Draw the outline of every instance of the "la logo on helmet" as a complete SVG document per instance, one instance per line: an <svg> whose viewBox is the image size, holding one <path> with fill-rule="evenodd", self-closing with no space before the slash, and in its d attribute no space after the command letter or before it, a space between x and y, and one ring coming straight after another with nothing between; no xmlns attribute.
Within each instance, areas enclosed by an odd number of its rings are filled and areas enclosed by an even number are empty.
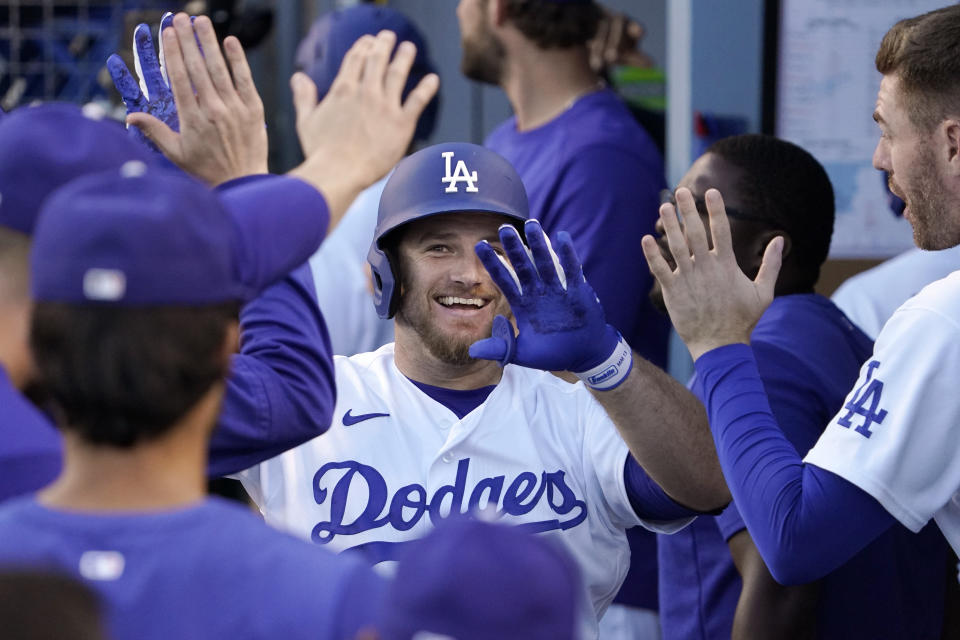
<svg viewBox="0 0 960 640"><path fill-rule="evenodd" d="M458 192L458 183L462 182L466 183L466 192L476 193L479 190L475 184L478 178L476 171L470 172L463 160L458 160L455 169L451 175L451 167L454 151L448 151L441 154L445 161L445 175L442 179L442 182L447 184L446 193L453 193Z"/></svg>

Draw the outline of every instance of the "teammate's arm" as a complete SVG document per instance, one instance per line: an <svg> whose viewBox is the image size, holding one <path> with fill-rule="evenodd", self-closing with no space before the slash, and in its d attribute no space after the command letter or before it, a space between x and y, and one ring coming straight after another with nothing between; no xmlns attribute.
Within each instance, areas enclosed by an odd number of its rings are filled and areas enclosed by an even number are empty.
<svg viewBox="0 0 960 640"><path fill-rule="evenodd" d="M769 639L797 640L814 637L819 589L817 582L796 586L783 586L775 581L746 529L742 529L727 541L735 565L742 579L742 588L735 612L731 634L732 640Z"/></svg>
<svg viewBox="0 0 960 640"><path fill-rule="evenodd" d="M706 193L713 245L711 250L689 189L678 189L676 197L687 227L682 229L672 205L662 205L660 212L676 267L671 269L651 236L641 242L651 270L661 285L674 325L693 355L717 449L731 493L766 564L779 583L808 583L835 569L894 523L893 517L872 496L837 475L801 461L799 454L776 424L748 341L752 330L771 301L779 267L781 243L774 240L767 249L756 279L751 281L740 271L733 253L729 227L720 194L714 189ZM822 541L823 532L832 532L829 543Z"/></svg>
<svg viewBox="0 0 960 640"><path fill-rule="evenodd" d="M729 502L730 498L717 458L703 405L688 390L658 367L635 354L630 374L619 386L609 390L590 389L592 393L616 426L635 460L670 497L681 504L697 511L708 512L718 510Z"/></svg>
<svg viewBox="0 0 960 640"><path fill-rule="evenodd" d="M585 381L620 432L635 459L667 494L682 505L701 511L714 511L728 502L729 496L717 463L703 407L689 391L658 368L634 354L614 328L607 324L595 293L586 280L568 233L557 234L558 250L555 255L538 221L530 220L524 227L530 255L514 227L504 224L499 233L509 264L486 243L478 243L476 250L483 264L510 304L520 330L516 337L509 322L502 316L495 318L492 337L471 345L471 356L552 371L571 370Z"/></svg>

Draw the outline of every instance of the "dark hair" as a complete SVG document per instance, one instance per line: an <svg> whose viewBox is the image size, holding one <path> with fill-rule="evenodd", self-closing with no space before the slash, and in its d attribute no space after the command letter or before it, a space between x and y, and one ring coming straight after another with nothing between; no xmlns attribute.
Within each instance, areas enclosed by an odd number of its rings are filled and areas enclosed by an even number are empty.
<svg viewBox="0 0 960 640"><path fill-rule="evenodd" d="M76 432L87 442L125 448L163 435L217 382L226 376L229 363L224 357L223 348L228 324L236 319L239 305L231 303L201 307L122 307L39 302L34 309L31 330L31 345L42 381L52 400L61 427Z"/></svg>
<svg viewBox="0 0 960 640"><path fill-rule="evenodd" d="M602 11L595 2L552 2L548 0L506 0L505 7L506 15L521 33L543 49L572 47L585 44L596 34Z"/></svg>
<svg viewBox="0 0 960 640"><path fill-rule="evenodd" d="M45 640L51 638L69 638L73 640L103 640L107 637L102 622L102 608L98 596L88 587L77 579L53 571L8 568L0 571L0 625L6 637L22 640Z"/></svg>
<svg viewBox="0 0 960 640"><path fill-rule="evenodd" d="M742 176L737 186L741 207L744 211L768 220L772 226L789 234L792 244L792 254L800 270L798 286L811 290L819 278L820 267L827 258L835 219L834 191L825 169L809 152L794 144L772 136L755 134L727 137L714 143L705 152L715 154L742 170Z"/></svg>
<svg viewBox="0 0 960 640"><path fill-rule="evenodd" d="M960 112L960 5L955 4L911 18L898 21L884 36L875 58L876 69L884 75L897 74L906 109L912 122L920 129L928 131L946 117Z"/></svg>

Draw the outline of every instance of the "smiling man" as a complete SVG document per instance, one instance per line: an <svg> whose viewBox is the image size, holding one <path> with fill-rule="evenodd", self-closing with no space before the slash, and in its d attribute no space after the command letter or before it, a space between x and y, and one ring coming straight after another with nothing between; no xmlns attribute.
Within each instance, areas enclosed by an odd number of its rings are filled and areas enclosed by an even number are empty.
<svg viewBox="0 0 960 640"><path fill-rule="evenodd" d="M665 373L636 356L606 321L592 288L572 312L600 330L597 340L577 340L577 350L546 349L550 357L534 369L471 357L471 346L504 336L511 306L474 249L489 246L502 255L501 226L542 235L538 222L528 220L528 202L519 176L501 156L474 144L454 143L426 148L401 161L385 187L369 258L376 284L375 302L381 317L395 317L396 342L371 353L336 359L337 423L324 435L240 475L269 522L335 550L361 550L374 565L394 559L402 545L422 536L447 516L483 510L503 521L562 541L578 561L586 583L579 597L583 638L597 637L597 621L617 591L630 563L625 528L639 525L667 533L683 527L696 512L717 510L729 499L709 441L701 404ZM644 387L645 412L623 404L620 389ZM570 383L539 369L580 371L592 387ZM538 308L547 314L568 309L567 301L544 301ZM565 335L560 324L538 320L538 328ZM511 363L511 352L494 356L488 347L481 356ZM674 411L658 411L669 400Z"/></svg>

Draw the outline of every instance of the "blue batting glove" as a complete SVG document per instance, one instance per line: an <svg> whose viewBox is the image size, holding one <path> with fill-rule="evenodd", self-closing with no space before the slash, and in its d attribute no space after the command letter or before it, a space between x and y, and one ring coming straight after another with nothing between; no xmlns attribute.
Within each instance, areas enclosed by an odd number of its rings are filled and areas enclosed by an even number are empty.
<svg viewBox="0 0 960 640"><path fill-rule="evenodd" d="M179 131L179 120L174 99L167 80L163 63L162 40L159 58L154 48L149 26L142 23L135 28L133 51L136 71L141 81L136 81L120 57L115 54L108 57L107 66L111 77L127 108L127 113L144 112L152 115L162 121L174 131ZM135 139L155 151L160 150L135 127L130 127L129 131ZM173 13L164 14L161 24L161 31L172 23Z"/></svg>
<svg viewBox="0 0 960 640"><path fill-rule="evenodd" d="M525 247L516 229L510 225L500 226L499 235L509 262L500 257L487 242L478 243L475 249L481 261L509 302L518 326L518 334L514 335L512 325L502 316L497 316L493 322L492 337L471 344L470 353L473 358L496 360L502 365L510 363L541 370L574 372L590 386L600 389L612 389L625 379L632 367L632 352L615 328L606 323L603 309L595 292L583 276L582 267L567 232L558 232L556 254L538 220L528 220L523 228L530 248Z"/></svg>

